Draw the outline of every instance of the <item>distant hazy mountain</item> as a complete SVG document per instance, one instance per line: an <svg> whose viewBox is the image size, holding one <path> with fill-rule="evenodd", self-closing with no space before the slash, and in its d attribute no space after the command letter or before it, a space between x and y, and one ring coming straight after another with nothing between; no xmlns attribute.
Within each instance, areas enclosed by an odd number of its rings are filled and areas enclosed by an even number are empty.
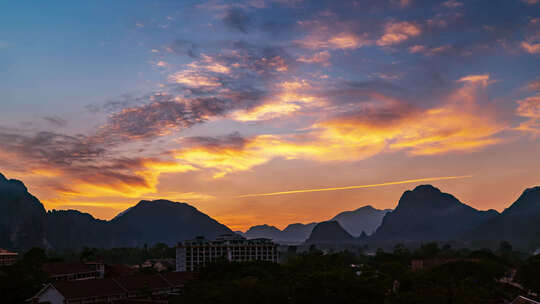
<svg viewBox="0 0 540 304"><path fill-rule="evenodd" d="M322 222L316 225L313 230L310 236L306 241L307 244L333 244L354 243L356 240L352 235L342 228L340 224L336 221L329 221L325 222Z"/></svg>
<svg viewBox="0 0 540 304"><path fill-rule="evenodd" d="M355 210L342 212L330 219L330 221L337 221L347 232L356 237L361 235L363 231L368 234L373 233L380 225L385 214L392 210L389 209L383 210L376 209L371 206L365 206ZM318 223L313 223L305 224L297 223L288 225L284 230L280 230L274 226L264 225L253 226L244 233L244 236L248 238L260 238L258 237L270 238L277 242L286 243L301 243L307 240L316 224Z"/></svg>
<svg viewBox="0 0 540 304"><path fill-rule="evenodd" d="M493 218L468 232L464 234L464 239L474 242L481 246L497 247L501 241L508 241L517 249L530 251L532 252L540 248L540 187L536 187L525 190L517 200L499 216Z"/></svg>
<svg viewBox="0 0 540 304"><path fill-rule="evenodd" d="M290 242L304 242L310 235L313 229L318 223L300 224L302 223L295 223L287 226L283 231L283 240Z"/></svg>
<svg viewBox="0 0 540 304"><path fill-rule="evenodd" d="M291 224L282 231L275 227L266 225L251 227L244 235L249 238L266 237L282 243L315 243L389 242L462 240L473 246L497 246L502 241L509 241L516 249L534 251L540 247L540 186L525 190L518 200L501 214L493 210L480 211L462 203L453 196L429 185L423 185L404 193L394 211L378 210L368 206L352 211L340 213L330 221L320 223L300 224ZM189 205L164 200L142 201L122 212L110 221L99 220L86 213L73 210L54 210L46 212L39 200L30 194L21 181L7 179L0 173L0 248L25 250L35 245L56 250L78 249L83 246L110 247L151 245L161 241L172 245L179 241L201 235L211 239L221 234L232 233L230 229ZM365 233L355 239L352 235L364 231L368 233L378 225L377 220L385 213L382 222L373 235L369 236Z"/></svg>
<svg viewBox="0 0 540 304"><path fill-rule="evenodd" d="M8 180L0 173L0 248L29 248L36 245L45 246L45 238L44 226L46 213L45 209L38 199L31 195L27 190L23 183L17 180Z"/></svg>
<svg viewBox="0 0 540 304"><path fill-rule="evenodd" d="M277 227L264 224L265 225L259 225L250 227L244 234L244 238L245 237L249 239L258 238L269 238L275 240L276 240L280 239L283 232L279 229Z"/></svg>
<svg viewBox="0 0 540 304"><path fill-rule="evenodd" d="M316 223L304 224L296 223L288 226L283 230L278 229L277 227L264 224L250 227L246 232L241 235L249 239L258 238L268 238L273 240L279 243L301 243L305 241L309 236L312 230Z"/></svg>
<svg viewBox="0 0 540 304"><path fill-rule="evenodd" d="M25 250L33 246L39 246L57 250L77 249L83 246L108 247L153 245L158 242L164 242L172 245L180 241L198 236L204 236L210 239L225 233L232 233L231 230L190 205L163 200L151 201L142 201L121 213L111 221L105 221L96 219L89 214L73 210L54 210L46 212L39 200L30 194L22 182L15 180L8 180L0 173L0 248L17 249Z"/></svg>
<svg viewBox="0 0 540 304"><path fill-rule="evenodd" d="M426 241L451 240L459 238L464 232L474 228L486 221L499 215L496 211L492 210L486 211L480 211L462 203L450 194L444 193L438 189L430 185L417 186L413 191L406 191L400 199L398 205L395 210L386 214L381 225L375 233L373 239L379 240L404 241Z"/></svg>
<svg viewBox="0 0 540 304"><path fill-rule="evenodd" d="M347 211L340 213L331 219L339 222L342 227L351 234L356 237L360 236L364 232L369 235L373 233L380 225L384 217L391 209L382 210L376 209L369 205L357 209L353 211Z"/></svg>

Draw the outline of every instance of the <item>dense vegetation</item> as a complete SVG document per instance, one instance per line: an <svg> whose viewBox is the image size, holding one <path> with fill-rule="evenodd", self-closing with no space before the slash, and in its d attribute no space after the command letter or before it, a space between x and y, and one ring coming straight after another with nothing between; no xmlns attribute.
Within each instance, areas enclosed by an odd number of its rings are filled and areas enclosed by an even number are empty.
<svg viewBox="0 0 540 304"><path fill-rule="evenodd" d="M503 303L531 291L540 293L538 275L540 271L540 255L526 256L512 250L510 244L503 242L496 251L484 250L453 249L448 245L440 246L436 243L428 243L414 250L399 244L390 252L379 250L373 257L348 251L338 252L324 252L313 246L308 252L297 253L292 245L284 255L283 263L278 264L258 262L238 263L218 262L207 266L186 287L183 294L173 301L180 303L311 303L317 302L340 303ZM0 294L4 295L3 303L21 303L32 296L49 280L42 270L43 263L57 261L104 259L107 264L139 264L148 259L174 257L174 247L159 244L152 247L103 249L86 248L76 253L59 254L36 248L27 251L14 266L0 268ZM514 268L518 271L514 281L524 286L523 290L497 280L510 274ZM415 271L411 270L411 260L423 259L426 263L424 270ZM427 261L445 261L428 266Z"/></svg>
<svg viewBox="0 0 540 304"><path fill-rule="evenodd" d="M429 243L412 252L400 244L391 252L378 251L375 256L356 255L346 252L325 254L318 250L312 250L308 253L290 255L283 264L275 264L258 262L233 264L222 262L213 264L207 267L186 288L185 293L177 303L350 303L504 303L526 292L508 284L501 283L496 280L510 274L515 267L521 267L519 274L526 289L539 290L534 275L540 273L540 256L525 260L505 244L495 253L488 250L473 251L467 250L454 251L448 246L441 248L435 243ZM420 271L411 271L410 260L419 258L431 260L437 259L449 261Z"/></svg>
<svg viewBox="0 0 540 304"><path fill-rule="evenodd" d="M79 252L58 253L54 252L47 252L41 248L35 247L29 250L12 266L0 267L0 295L2 295L2 300L0 303L21 303L33 296L43 287L43 284L49 281L49 277L42 269L43 264L49 262L74 261L83 260L92 261L98 259L103 259L106 264L126 264L133 265L140 264L149 259L174 258L175 254L175 248L162 243L159 243L152 247L145 246L141 248L116 248L108 249L86 248ZM156 271L152 269L141 269L140 271L146 273Z"/></svg>

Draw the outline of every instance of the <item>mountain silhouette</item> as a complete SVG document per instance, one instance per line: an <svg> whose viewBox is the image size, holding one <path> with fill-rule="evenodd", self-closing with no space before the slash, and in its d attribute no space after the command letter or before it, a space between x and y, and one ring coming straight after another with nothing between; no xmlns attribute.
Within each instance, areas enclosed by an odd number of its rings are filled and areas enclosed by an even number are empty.
<svg viewBox="0 0 540 304"><path fill-rule="evenodd" d="M83 247L106 247L109 242L113 237L107 221L96 219L91 215L87 213L80 212L76 210L54 210L46 212L45 221L45 228L47 247L59 251L63 251Z"/></svg>
<svg viewBox="0 0 540 304"><path fill-rule="evenodd" d="M45 232L44 232L46 212L44 207L38 199L30 194L24 184L20 181L12 179L8 180L0 173L0 247L9 248L29 248L36 245L45 246Z"/></svg>
<svg viewBox="0 0 540 304"><path fill-rule="evenodd" d="M345 211L338 214L328 221L338 221L342 227L353 236L360 236L363 231L370 235L380 225L384 216L391 209L382 210L376 209L368 205L352 211ZM287 243L292 244L305 242L310 235L313 229L318 223L314 223L305 224L297 223L288 225L285 229L281 230L273 226L265 225L259 225L249 228L243 235L248 238L254 238L259 237L270 238L279 243Z"/></svg>
<svg viewBox="0 0 540 304"><path fill-rule="evenodd" d="M340 213L331 219L339 222L342 227L351 234L356 237L360 236L364 232L367 234L372 234L380 225L384 217L387 213L391 211L390 209L382 210L376 209L369 205L357 209L352 211L347 211Z"/></svg>
<svg viewBox="0 0 540 304"><path fill-rule="evenodd" d="M465 234L464 239L481 246L496 248L501 241L509 241L516 249L534 252L540 247L540 187L533 187L525 190L515 202L508 208L504 210L500 216L493 218Z"/></svg>
<svg viewBox="0 0 540 304"><path fill-rule="evenodd" d="M407 242L416 241L436 241L453 240L458 238L466 231L478 226L485 221L498 216L498 212L493 210L485 211L480 211L462 203L451 194L441 192L439 189L429 185L420 185L410 192L410 190L403 193L395 210L386 214L381 225L374 234L372 240L381 241Z"/></svg>
<svg viewBox="0 0 540 304"><path fill-rule="evenodd" d="M291 224L283 230L267 225L253 226L244 235L249 238L267 237L283 243L319 243L376 243L418 242L455 240L474 247L497 247L501 241L508 241L517 249L533 252L540 247L540 187L526 189L514 203L500 214L494 210L480 211L460 202L457 198L430 185L423 185L403 193L394 211L376 209L368 205L353 211L342 212L326 222L305 224ZM143 201L121 212L110 221L95 219L92 215L74 210L55 210L47 211L38 199L29 193L25 185L20 181L6 178L0 173L0 248L25 250L35 246L61 251L79 249L84 246L109 248L115 247L151 245L162 242L172 245L183 240L201 236L211 239L221 234L232 233L230 229L188 204L163 200ZM378 225L376 220L384 214L382 222L372 235L368 236L369 231ZM353 237L359 232L360 237Z"/></svg>
<svg viewBox="0 0 540 304"><path fill-rule="evenodd" d="M204 236L211 239L221 234L232 233L230 229L189 205L184 203L178 203L165 200L147 201L142 201L122 212L111 221L107 221L96 219L88 213L84 213L74 210L54 210L46 212L44 207L38 199L30 194L22 182L17 180L9 180L0 174L0 248L25 250L34 246L39 246L60 251L78 249L84 246L95 247L117 247L150 245L161 242L173 245L180 241L198 236Z"/></svg>
<svg viewBox="0 0 540 304"><path fill-rule="evenodd" d="M355 239L352 235L345 230L341 226L337 221L325 221L317 224L313 229L312 233L306 241L307 244L329 244L354 243Z"/></svg>
<svg viewBox="0 0 540 304"><path fill-rule="evenodd" d="M207 215L199 211L194 207L185 203L179 203L166 200L161 200L147 201L143 200L136 205L110 221L111 227L118 237L118 241L114 240L112 246L139 246L159 242L170 244L174 244L181 240L189 239L199 236L204 236L209 239L213 239L219 235L233 233L229 228L213 219Z"/></svg>
<svg viewBox="0 0 540 304"><path fill-rule="evenodd" d="M306 224L298 223L290 224L283 230L284 237L283 235L283 240L290 242L304 242L308 238L311 233L313 229L318 223L310 223Z"/></svg>
<svg viewBox="0 0 540 304"><path fill-rule="evenodd" d="M258 238L269 238L274 240L278 240L281 239L283 232L279 229L277 227L264 224L265 225L259 225L250 227L243 235L247 238L249 239Z"/></svg>
<svg viewBox="0 0 540 304"><path fill-rule="evenodd" d="M281 230L274 226L266 225L258 225L250 227L245 233L242 233L243 236L249 239L256 238L269 238L279 243L288 244L296 244L304 242L309 236L312 230L316 223L304 224L298 223L288 225L285 229Z"/></svg>

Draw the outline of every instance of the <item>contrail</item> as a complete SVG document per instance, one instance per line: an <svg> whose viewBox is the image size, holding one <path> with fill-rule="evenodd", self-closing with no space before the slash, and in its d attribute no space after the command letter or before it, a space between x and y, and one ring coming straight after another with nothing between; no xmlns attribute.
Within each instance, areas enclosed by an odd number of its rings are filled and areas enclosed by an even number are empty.
<svg viewBox="0 0 540 304"><path fill-rule="evenodd" d="M375 184L364 185L352 186L340 187L326 188L314 189L294 190L278 192L269 193L253 194L249 194L237 196L235 198L257 197L264 196L269 196L291 194L299 193L316 192L329 191L344 190L366 188L377 187L393 185L402 184L421 182L433 181L448 180L456 179L471 178L473 175L465 175L463 176L434 177L407 180L390 182Z"/></svg>

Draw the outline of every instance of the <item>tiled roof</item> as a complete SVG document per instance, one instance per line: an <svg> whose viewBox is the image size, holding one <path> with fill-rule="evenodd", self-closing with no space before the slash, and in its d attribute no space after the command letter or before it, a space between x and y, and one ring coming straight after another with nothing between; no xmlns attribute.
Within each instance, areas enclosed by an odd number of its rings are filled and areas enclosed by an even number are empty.
<svg viewBox="0 0 540 304"><path fill-rule="evenodd" d="M95 271L95 269L81 262L55 262L53 263L47 263L43 265L43 270L51 276L67 274L82 273L86 273Z"/></svg>
<svg viewBox="0 0 540 304"><path fill-rule="evenodd" d="M148 289L146 290L164 289L172 287L165 279L158 274L152 275L142 275L126 276L114 278L115 281L128 291L138 291Z"/></svg>
<svg viewBox="0 0 540 304"><path fill-rule="evenodd" d="M114 264L112 265L107 265L106 268L106 272L108 277L114 277L132 275L136 272L135 271L134 269L127 265L119 264Z"/></svg>
<svg viewBox="0 0 540 304"><path fill-rule="evenodd" d="M540 302L535 301L524 297L523 296L519 296L510 304L540 304Z"/></svg>
<svg viewBox="0 0 540 304"><path fill-rule="evenodd" d="M186 282L193 279L193 273L189 272L168 272L170 273L166 273L162 274L163 278L168 282L175 287L179 287L183 286Z"/></svg>
<svg viewBox="0 0 540 304"><path fill-rule="evenodd" d="M96 297L116 295L120 295L125 294L126 291L112 279L89 279L91 280L71 281L60 281L52 283L52 284L65 298L70 299L81 298Z"/></svg>
<svg viewBox="0 0 540 304"><path fill-rule="evenodd" d="M192 274L173 272L162 275L160 274L142 275L126 276L114 278L98 279L92 279L76 281L58 281L50 284L55 288L67 299L74 299L100 297L118 295L125 295L129 292L137 292L145 290L167 290L174 287L180 287L188 280L192 279Z"/></svg>
<svg viewBox="0 0 540 304"><path fill-rule="evenodd" d="M18 255L18 253L12 252L5 249L0 248L0 255Z"/></svg>

